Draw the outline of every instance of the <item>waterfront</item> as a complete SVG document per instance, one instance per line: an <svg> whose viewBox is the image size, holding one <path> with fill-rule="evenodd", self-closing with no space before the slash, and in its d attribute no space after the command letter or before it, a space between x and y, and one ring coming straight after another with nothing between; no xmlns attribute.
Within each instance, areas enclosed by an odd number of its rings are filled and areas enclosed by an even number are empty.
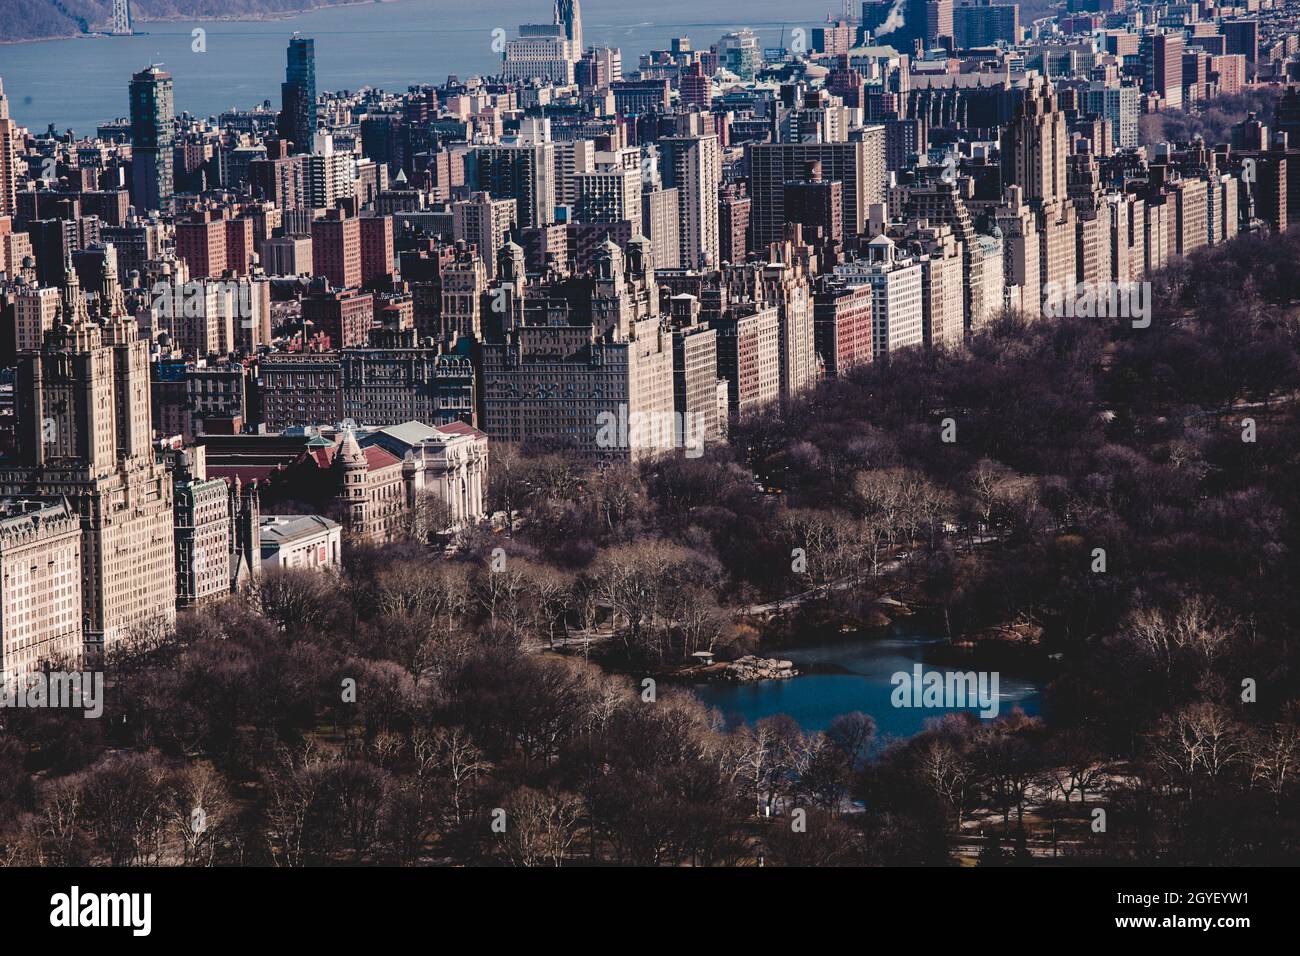
<svg viewBox="0 0 1300 956"><path fill-rule="evenodd" d="M490 5L448 3L444 0L394 0L388 3L333 7L277 19L149 22L136 24L142 35L127 37L89 37L0 45L0 70L16 121L40 132L49 124L91 135L96 125L126 114L130 75L156 62L174 76L176 110L203 117L234 107L249 108L269 99L278 109L287 40L296 31L316 39L319 90L355 89L366 85L399 90L417 83L444 83L448 76L493 72L500 59L492 50L492 30L502 29L512 36L520 23L549 21L550 0L501 0ZM591 0L583 5L586 43L621 47L627 71L635 70L641 51L666 48L672 36L687 35L703 49L731 29L753 27L765 47L780 44L784 29L823 21L829 6L821 0L754 0L734 10L702 15L698 4L684 0L664 0L651 9L612 0ZM195 52L192 30L204 29L204 52Z"/></svg>

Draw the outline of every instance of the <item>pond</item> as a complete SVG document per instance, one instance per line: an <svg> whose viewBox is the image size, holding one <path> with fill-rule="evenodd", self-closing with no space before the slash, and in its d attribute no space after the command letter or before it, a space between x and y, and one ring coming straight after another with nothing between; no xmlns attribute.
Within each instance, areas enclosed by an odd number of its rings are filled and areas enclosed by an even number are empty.
<svg viewBox="0 0 1300 956"><path fill-rule="evenodd" d="M899 685L890 679L901 672L913 679L918 663L924 672L979 671L984 667L975 659L955 665L949 660L937 664L945 645L943 639L896 631L886 636L871 638L852 637L807 644L783 650L765 649L761 656L793 660L801 674L795 678L744 683L714 682L691 685L694 692L708 705L722 712L729 728L779 714L789 715L807 732L823 731L839 715L861 710L876 719L877 739L910 737L924 729L926 721L958 708L927 706L896 707L891 699ZM1017 706L1030 716L1039 714L1044 681L1029 676L1012 674L1003 669L997 671L997 715L1005 715ZM971 700L966 709L978 714L981 706ZM986 689L992 691L992 674L987 673Z"/></svg>

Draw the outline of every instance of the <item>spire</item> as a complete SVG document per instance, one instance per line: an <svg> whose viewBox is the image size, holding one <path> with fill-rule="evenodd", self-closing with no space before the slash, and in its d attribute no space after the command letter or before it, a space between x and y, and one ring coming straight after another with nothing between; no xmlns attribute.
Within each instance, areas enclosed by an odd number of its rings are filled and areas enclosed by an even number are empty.
<svg viewBox="0 0 1300 956"><path fill-rule="evenodd" d="M359 466L364 468L366 464L365 456L351 428L346 428L339 444L339 448L335 461L343 468L355 467Z"/></svg>
<svg viewBox="0 0 1300 956"><path fill-rule="evenodd" d="M580 5L579 0L555 0L554 11L554 23L564 28L564 35L573 43L573 53L575 57L580 57L584 52Z"/></svg>
<svg viewBox="0 0 1300 956"><path fill-rule="evenodd" d="M85 301L82 295L79 279L70 254L65 259L65 275L62 290L62 320L64 324L71 325L85 324L89 319Z"/></svg>
<svg viewBox="0 0 1300 956"><path fill-rule="evenodd" d="M103 271L100 292L100 317L106 320L124 316L126 312L125 304L118 278L115 250L110 245L105 252Z"/></svg>

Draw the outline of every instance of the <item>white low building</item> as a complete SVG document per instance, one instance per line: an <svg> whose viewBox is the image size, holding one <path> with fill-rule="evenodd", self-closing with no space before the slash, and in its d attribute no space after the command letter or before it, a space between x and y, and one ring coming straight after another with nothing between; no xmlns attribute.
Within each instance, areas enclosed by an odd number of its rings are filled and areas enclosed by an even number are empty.
<svg viewBox="0 0 1300 956"><path fill-rule="evenodd" d="M456 422L440 426L431 426L415 420L381 429L356 431L361 448L379 446L401 460L413 460L423 465L420 489L435 496L448 507L452 527L458 529L485 519L488 476L488 435L467 424Z"/></svg>
<svg viewBox="0 0 1300 956"><path fill-rule="evenodd" d="M336 570L341 566L342 526L336 522L318 515L263 515L260 520L261 565L263 570L270 568L301 568L325 570Z"/></svg>

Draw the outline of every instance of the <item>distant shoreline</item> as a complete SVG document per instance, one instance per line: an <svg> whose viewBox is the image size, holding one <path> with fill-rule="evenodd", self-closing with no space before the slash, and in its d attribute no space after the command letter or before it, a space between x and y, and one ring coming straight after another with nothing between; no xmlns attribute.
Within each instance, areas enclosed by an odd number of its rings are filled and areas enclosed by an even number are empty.
<svg viewBox="0 0 1300 956"><path fill-rule="evenodd" d="M262 13L252 13L233 16L177 16L138 20L139 25L185 22L270 22L289 19L324 9L395 2L395 0L331 0L313 6L300 9ZM115 35L101 32L75 33L23 38L0 38L0 46L35 43L73 39L109 39Z"/></svg>

